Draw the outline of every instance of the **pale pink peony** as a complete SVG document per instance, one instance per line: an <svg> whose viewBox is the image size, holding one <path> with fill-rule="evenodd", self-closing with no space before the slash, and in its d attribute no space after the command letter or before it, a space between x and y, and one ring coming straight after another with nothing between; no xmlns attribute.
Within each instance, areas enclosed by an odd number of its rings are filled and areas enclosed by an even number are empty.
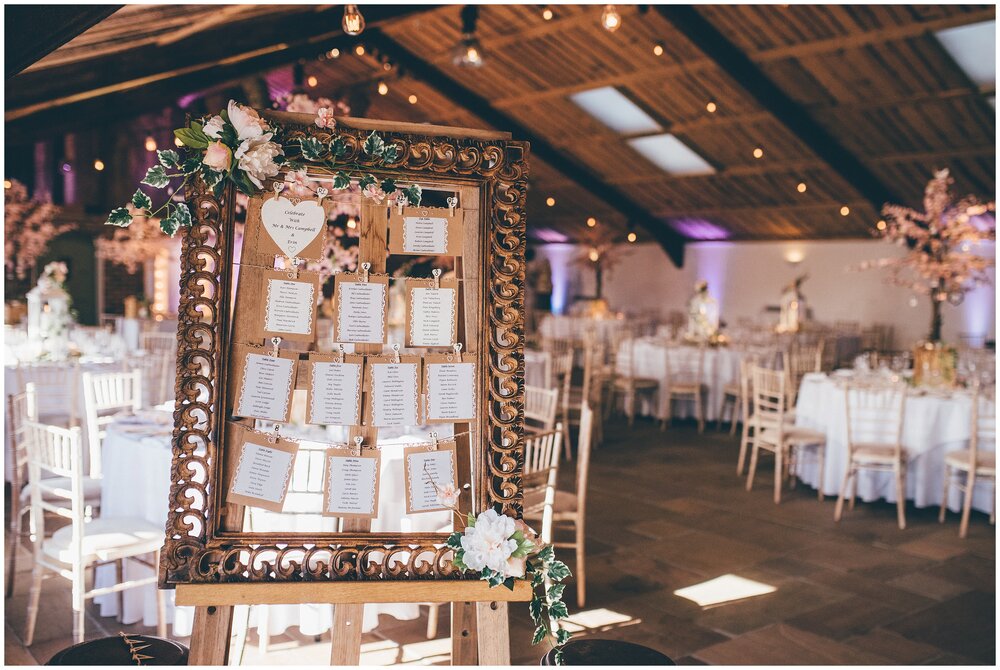
<svg viewBox="0 0 1000 670"><path fill-rule="evenodd" d="M263 181L278 174L279 170L274 160L278 156L283 154L282 146L270 141L272 135L268 133L252 141L248 140L244 141L237 150L235 155L238 160L238 167L245 172L250 180L259 188L263 188Z"/></svg>
<svg viewBox="0 0 1000 670"><path fill-rule="evenodd" d="M337 125L334 116L334 111L329 107L320 107L317 111L317 117L315 123L319 128L333 129Z"/></svg>
<svg viewBox="0 0 1000 670"><path fill-rule="evenodd" d="M267 132L268 128L266 124L254 109L237 103L231 100L228 106L228 114L230 123L233 125L237 132L238 140L242 142L259 138Z"/></svg>
<svg viewBox="0 0 1000 670"><path fill-rule="evenodd" d="M218 171L228 171L232 160L232 153L229 147L220 141L216 141L208 146L203 159L203 164L212 169Z"/></svg>

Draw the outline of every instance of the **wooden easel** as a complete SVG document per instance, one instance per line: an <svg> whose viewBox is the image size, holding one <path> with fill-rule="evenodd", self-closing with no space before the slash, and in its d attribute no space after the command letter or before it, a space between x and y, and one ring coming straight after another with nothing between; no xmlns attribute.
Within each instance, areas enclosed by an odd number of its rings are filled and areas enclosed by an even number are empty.
<svg viewBox="0 0 1000 670"><path fill-rule="evenodd" d="M228 665L235 606L322 603L335 604L332 632L331 665L357 665L360 661L363 609L365 603L451 603L452 664L461 665L510 665L508 602L528 602L532 596L530 584L519 580L512 591L502 587L491 588L480 580L432 580L420 581L177 584L176 605L196 607L188 662L192 665ZM359 262L371 262L370 273L386 273L387 209L367 201L363 202ZM483 244L479 219L480 196L476 187L456 186L466 218L463 258L478 258ZM260 295L260 287L237 292L232 341L241 342L251 330L241 303ZM460 311L459 328L468 341L475 341L476 323L469 323L464 315L479 313L481 307L476 292L461 290L464 309ZM226 530L242 531L243 507L226 504L222 524ZM463 263L460 257L456 261L456 275L467 281L479 281L479 264ZM468 424L456 424L456 433L467 433L456 438L457 448L468 453L471 443ZM344 520L344 531L370 531L370 520ZM261 266L273 259L255 256L253 249L243 248L243 262ZM471 473L467 458L458 460L458 481L470 481ZM365 438L366 444L377 442L377 428L355 427ZM357 345L357 354L381 354L383 345ZM226 467L225 482L233 476L231 461ZM466 495L462 505L471 510L471 502Z"/></svg>

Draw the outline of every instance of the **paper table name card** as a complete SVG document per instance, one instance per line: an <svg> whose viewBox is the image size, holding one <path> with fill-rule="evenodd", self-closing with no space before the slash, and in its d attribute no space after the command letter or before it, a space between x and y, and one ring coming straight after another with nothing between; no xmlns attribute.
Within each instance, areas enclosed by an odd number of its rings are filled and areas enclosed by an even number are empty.
<svg viewBox="0 0 1000 670"><path fill-rule="evenodd" d="M263 419L280 422L287 422L295 383L298 353L279 350L276 356L271 354L267 349L238 345L234 348L236 354L234 375L238 382L239 391L233 412L236 416Z"/></svg>
<svg viewBox="0 0 1000 670"><path fill-rule="evenodd" d="M377 518L379 494L380 456L378 449L359 448L328 448L325 453L325 465L323 515L347 518Z"/></svg>
<svg viewBox="0 0 1000 670"><path fill-rule="evenodd" d="M282 511L299 445L282 438L240 428L235 435L235 445L238 458L234 474L226 499L228 503L257 507L276 512Z"/></svg>
<svg viewBox="0 0 1000 670"><path fill-rule="evenodd" d="M427 423L473 421L476 417L476 359L474 354L465 353L460 355L454 354L443 355L437 354L429 354L424 357L424 370L425 374L424 387L426 394L426 419Z"/></svg>
<svg viewBox="0 0 1000 670"><path fill-rule="evenodd" d="M376 344L385 342L388 285L388 277L363 274L351 274L337 273L335 277L334 300L334 341L339 342L362 343Z"/></svg>
<svg viewBox="0 0 1000 670"><path fill-rule="evenodd" d="M361 408L363 357L359 355L319 354L313 353L309 355L310 381L307 391L307 423L327 425L357 425L361 423Z"/></svg>
<svg viewBox="0 0 1000 670"><path fill-rule="evenodd" d="M398 362L394 362L393 358L369 358L366 365L367 387L369 391L366 415L369 425L376 427L413 425L420 425L419 407L420 379L420 357L412 356L400 356Z"/></svg>
<svg viewBox="0 0 1000 670"><path fill-rule="evenodd" d="M389 222L389 250L391 254L430 255L462 255L463 249L462 210L447 208L407 207L400 208L392 207Z"/></svg>
<svg viewBox="0 0 1000 670"><path fill-rule="evenodd" d="M405 329L407 347L418 347L451 346L457 339L458 282L454 279L406 279L405 284L405 292L407 308Z"/></svg>
<svg viewBox="0 0 1000 670"><path fill-rule="evenodd" d="M301 198L283 195L279 191L266 196L262 195L251 198L248 210L246 239L259 253L316 261L323 259L329 212L333 204L329 199ZM284 183L276 182L275 189L284 188Z"/></svg>
<svg viewBox="0 0 1000 670"><path fill-rule="evenodd" d="M440 502L438 492L445 489L454 489L456 485L456 443L450 440L431 445L422 445L404 449L404 469L406 508L407 514L445 510L449 509Z"/></svg>
<svg viewBox="0 0 1000 670"><path fill-rule="evenodd" d="M259 325L258 336L262 339L279 336L287 340L310 342L315 340L315 324L317 299L319 295L319 275L314 272L298 271L293 278L289 272L244 267L241 271L241 284L245 273L249 269L251 274L258 273L261 279L260 286L264 299L259 302L261 313L256 321Z"/></svg>

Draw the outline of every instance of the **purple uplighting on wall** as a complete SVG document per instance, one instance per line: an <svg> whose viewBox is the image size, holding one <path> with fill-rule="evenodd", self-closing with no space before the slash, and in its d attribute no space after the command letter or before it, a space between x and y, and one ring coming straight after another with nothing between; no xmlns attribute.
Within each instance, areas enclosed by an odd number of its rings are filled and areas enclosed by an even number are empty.
<svg viewBox="0 0 1000 670"><path fill-rule="evenodd" d="M535 229L531 231L534 237L546 243L562 243L569 242L569 238L565 235L555 230L546 228L542 228L540 229Z"/></svg>
<svg viewBox="0 0 1000 670"><path fill-rule="evenodd" d="M716 224L704 219L688 217L669 220L669 223L676 231L685 237L692 240L724 240L730 237L730 232Z"/></svg>

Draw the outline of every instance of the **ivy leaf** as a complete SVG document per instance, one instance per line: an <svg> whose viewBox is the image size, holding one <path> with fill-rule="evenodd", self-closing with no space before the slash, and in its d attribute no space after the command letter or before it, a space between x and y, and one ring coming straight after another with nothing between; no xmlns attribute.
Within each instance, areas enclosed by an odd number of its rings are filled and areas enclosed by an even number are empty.
<svg viewBox="0 0 1000 670"><path fill-rule="evenodd" d="M568 610L566 604L560 601L551 604L549 610L550 617L557 619L563 619L568 617Z"/></svg>
<svg viewBox="0 0 1000 670"><path fill-rule="evenodd" d="M514 590L514 583L515 581L513 577L509 577L503 581L502 585L512 591Z"/></svg>
<svg viewBox="0 0 1000 670"><path fill-rule="evenodd" d="M564 656L562 648L557 647L555 650L554 659L555 665L564 665Z"/></svg>
<svg viewBox="0 0 1000 670"><path fill-rule="evenodd" d="M363 149L365 153L374 158L380 158L383 156L385 149L385 144L383 139L373 130L363 144Z"/></svg>
<svg viewBox="0 0 1000 670"><path fill-rule="evenodd" d="M202 177L207 187L213 188L219 184L225 177L225 173L221 171L217 171L206 168L202 170Z"/></svg>
<svg viewBox="0 0 1000 670"><path fill-rule="evenodd" d="M343 190L349 188L351 180L348 172L340 171L335 174L333 182L333 190Z"/></svg>
<svg viewBox="0 0 1000 670"><path fill-rule="evenodd" d="M541 621L542 613L542 606L543 604L541 599L538 595L534 595L532 599L529 603L529 613L533 621L537 624Z"/></svg>
<svg viewBox="0 0 1000 670"><path fill-rule="evenodd" d="M160 222L160 229L166 234L171 237L175 235L180 226L180 224L175 215L176 211L168 216L161 219Z"/></svg>
<svg viewBox="0 0 1000 670"><path fill-rule="evenodd" d="M381 182L380 187L381 190L388 195L394 193L397 187L395 180L391 178L386 178Z"/></svg>
<svg viewBox="0 0 1000 670"><path fill-rule="evenodd" d="M200 169L202 165L202 160L200 156L193 156L184 160L180 167L181 171L186 175L192 174Z"/></svg>
<svg viewBox="0 0 1000 670"><path fill-rule="evenodd" d="M177 168L180 162L180 156L175 150L157 150L157 156L160 164L165 168Z"/></svg>
<svg viewBox="0 0 1000 670"><path fill-rule="evenodd" d="M255 194L256 190L254 185L242 170L234 169L230 174L230 178L236 186L239 191L247 195L252 196Z"/></svg>
<svg viewBox="0 0 1000 670"><path fill-rule="evenodd" d="M556 601L561 600L565 586L565 584L558 583L560 584L555 584L550 587L547 593L547 597L548 597L550 601Z"/></svg>
<svg viewBox="0 0 1000 670"><path fill-rule="evenodd" d="M151 198L140 189L139 188L131 198L131 202L137 209L149 212L152 208L153 204Z"/></svg>
<svg viewBox="0 0 1000 670"><path fill-rule="evenodd" d="M382 158L383 162L388 163L394 162L397 158L399 154L399 148L394 144L389 144L384 147L382 154Z"/></svg>
<svg viewBox="0 0 1000 670"><path fill-rule="evenodd" d="M403 190L411 206L419 206L422 198L422 190L420 186L416 184L412 184Z"/></svg>
<svg viewBox="0 0 1000 670"><path fill-rule="evenodd" d="M359 181L359 188L363 190L369 186L376 184L376 180L374 176L370 174L365 174Z"/></svg>
<svg viewBox="0 0 1000 670"><path fill-rule="evenodd" d="M535 572L532 578L532 587L536 588L544 583L545 576L543 572L539 571L540 572Z"/></svg>
<svg viewBox="0 0 1000 670"><path fill-rule="evenodd" d="M300 149L304 159L309 161L316 162L321 161L326 148L322 142L317 137L306 137L299 140Z"/></svg>
<svg viewBox="0 0 1000 670"><path fill-rule="evenodd" d="M458 550L462 549L461 541L462 537L462 533L458 532L455 532L448 536L448 539L445 545L451 548Z"/></svg>
<svg viewBox="0 0 1000 670"><path fill-rule="evenodd" d="M141 183L157 188L163 188L169 183L169 179L166 174L164 167L159 164L148 169L146 174Z"/></svg>
<svg viewBox="0 0 1000 670"><path fill-rule="evenodd" d="M470 569L465 565L461 555L457 554L456 555L452 562L455 567L464 573Z"/></svg>
<svg viewBox="0 0 1000 670"><path fill-rule="evenodd" d="M105 225L111 225L121 227L128 227L132 222L133 218L126 207L120 207L111 211L108 218L105 223Z"/></svg>
<svg viewBox="0 0 1000 670"><path fill-rule="evenodd" d="M542 642L545 638L547 634L547 630L543 626L538 625L535 630L531 642L532 645L536 645Z"/></svg>
<svg viewBox="0 0 1000 670"><path fill-rule="evenodd" d="M188 228L192 226L192 215L186 203L177 203L172 215L180 226Z"/></svg>
<svg viewBox="0 0 1000 670"><path fill-rule="evenodd" d="M329 147L330 154L335 158L340 158L346 154L347 150L346 144L342 137L338 136L331 140Z"/></svg>
<svg viewBox="0 0 1000 670"><path fill-rule="evenodd" d="M538 553L538 559L544 563L548 563L554 559L554 551L553 546L549 545L544 548Z"/></svg>
<svg viewBox="0 0 1000 670"><path fill-rule="evenodd" d="M174 130L175 137L181 141L186 146L197 149L203 149L207 148L210 142L208 136L204 133L200 124L192 123L190 128L182 128Z"/></svg>
<svg viewBox="0 0 1000 670"><path fill-rule="evenodd" d="M223 128L219 136L219 140L230 147L238 147L240 143L237 132L234 126L227 121L223 126Z"/></svg>
<svg viewBox="0 0 1000 670"><path fill-rule="evenodd" d="M566 564L560 561L554 560L549 567L548 576L555 581L560 581L572 575L571 572Z"/></svg>
<svg viewBox="0 0 1000 670"><path fill-rule="evenodd" d="M572 635L569 630L563 628L559 628L556 632L556 641L557 645L561 646L567 643Z"/></svg>

